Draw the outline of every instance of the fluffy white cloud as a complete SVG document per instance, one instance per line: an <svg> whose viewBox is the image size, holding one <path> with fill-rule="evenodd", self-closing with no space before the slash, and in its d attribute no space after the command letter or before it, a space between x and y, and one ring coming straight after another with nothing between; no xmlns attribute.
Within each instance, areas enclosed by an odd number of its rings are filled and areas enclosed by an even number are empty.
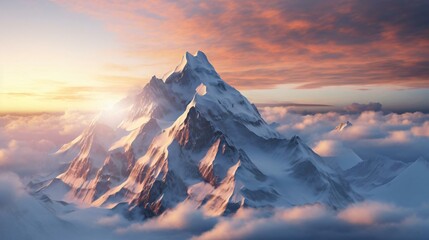
<svg viewBox="0 0 429 240"><path fill-rule="evenodd" d="M423 125L419 126L412 127L411 130L412 134L414 134L416 136L429 137L429 121L425 121Z"/></svg>
<svg viewBox="0 0 429 240"><path fill-rule="evenodd" d="M378 202L364 202L360 203L354 204L343 210L338 213L338 216L340 219L352 224L365 225L369 225L378 223L383 222L400 222L405 219L407 215L406 211L391 204L382 203Z"/></svg>
<svg viewBox="0 0 429 240"><path fill-rule="evenodd" d="M22 176L27 176L44 172L52 171L56 166L56 161L50 155L58 150L61 145L73 139L88 125L90 120L94 117L94 113L70 112L65 112L64 114L54 113L50 113L27 115L0 115L0 170L14 171Z"/></svg>
<svg viewBox="0 0 429 240"><path fill-rule="evenodd" d="M16 199L18 197L24 193L24 187L21 182L19 178L16 174L9 172L1 173L0 171L0 209L9 207Z"/></svg>
<svg viewBox="0 0 429 240"><path fill-rule="evenodd" d="M185 202L180 204L175 208L164 213L159 217L150 219L144 222L131 224L130 226L123 228L119 228L116 232L128 237L135 236L143 233L147 236L157 236L158 239L161 236L172 238L190 238L191 236L200 234L212 228L217 223L217 219L209 216L206 216L203 211L197 208L198 207L189 202Z"/></svg>
<svg viewBox="0 0 429 240"><path fill-rule="evenodd" d="M228 218L223 218L213 229L193 238L196 239L282 239L286 238L295 239L414 239L426 239L429 233L429 216L426 214L415 215L417 211L395 207L397 206L376 202L364 202L354 205L352 205L341 211L337 211L331 210L321 205L301 206L283 209L265 210L244 209L239 211L236 215Z"/></svg>
<svg viewBox="0 0 429 240"><path fill-rule="evenodd" d="M344 148L351 148L361 156L365 158L370 158L377 155L383 155L395 159L405 161L412 161L421 156L429 159L429 151L427 147L429 144L429 114L419 113L421 112L399 114L395 113L390 113L386 114L380 111L368 111L352 113L342 112L334 112L310 114L300 114L287 107L264 107L259 109L264 118L270 123L275 122L275 128L285 136L290 138L294 135L298 135L319 154L326 156L332 155ZM339 123L349 121L354 125L341 132L332 131Z"/></svg>
<svg viewBox="0 0 429 240"><path fill-rule="evenodd" d="M0 226L1 238L6 240L11 239L56 239L60 238L65 239L72 239L74 229L68 224L57 217L52 210L48 208L42 203L26 192L25 187L18 175L10 172L0 172Z"/></svg>

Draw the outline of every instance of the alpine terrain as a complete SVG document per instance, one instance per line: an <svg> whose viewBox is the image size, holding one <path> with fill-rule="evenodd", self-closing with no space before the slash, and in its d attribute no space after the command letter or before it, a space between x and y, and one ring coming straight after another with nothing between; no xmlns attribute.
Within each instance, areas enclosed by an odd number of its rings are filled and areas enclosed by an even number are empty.
<svg viewBox="0 0 429 240"><path fill-rule="evenodd" d="M256 107L234 88L222 80L203 52L199 51L194 55L186 53L179 65L162 79L155 77L137 94L128 96L116 104L112 110L101 112L85 130L73 141L64 145L55 155L58 160L67 164L66 169L55 177L36 185L39 193L53 200L89 206L120 210L131 218L145 218L158 215L182 202L188 202L214 216L232 213L243 207L261 207L290 206L319 203L338 209L363 198L352 189L338 165L318 156L297 136L287 140L263 120Z"/></svg>

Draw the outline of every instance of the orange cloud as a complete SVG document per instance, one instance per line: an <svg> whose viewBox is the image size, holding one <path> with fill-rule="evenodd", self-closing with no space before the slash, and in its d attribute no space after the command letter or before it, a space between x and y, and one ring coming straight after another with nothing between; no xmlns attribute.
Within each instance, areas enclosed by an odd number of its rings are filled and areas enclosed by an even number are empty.
<svg viewBox="0 0 429 240"><path fill-rule="evenodd" d="M376 223L385 216L398 211L398 209L391 205L383 203L375 202L364 202L350 206L344 210L339 213L338 216L340 219L353 224L371 225Z"/></svg>
<svg viewBox="0 0 429 240"><path fill-rule="evenodd" d="M279 217L284 220L290 222L298 222L320 218L327 214L327 209L322 205L303 205L305 206L296 207L284 210L280 215Z"/></svg>
<svg viewBox="0 0 429 240"><path fill-rule="evenodd" d="M403 0L396 0L392 3L378 3L370 1L284 1L228 1L224 0L191 2L185 1L145 1L141 2L119 1L78 1L58 0L57 2L76 11L86 13L103 21L108 29L116 33L129 46L128 53L132 56L158 61L162 59L168 65L174 65L177 61L177 56L187 50L194 51L201 49L207 52L224 79L241 89L270 88L280 84L299 84L299 88L318 88L326 86L351 85L361 86L374 85L425 88L429 88L429 30L425 26L429 21L429 5L423 1L409 2L402 4ZM406 11L401 7L406 5Z"/></svg>

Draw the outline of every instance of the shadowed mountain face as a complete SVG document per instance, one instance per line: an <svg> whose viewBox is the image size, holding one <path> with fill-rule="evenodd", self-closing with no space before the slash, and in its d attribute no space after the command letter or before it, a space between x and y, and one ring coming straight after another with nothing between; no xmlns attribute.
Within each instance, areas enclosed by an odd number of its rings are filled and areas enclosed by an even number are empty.
<svg viewBox="0 0 429 240"><path fill-rule="evenodd" d="M68 169L49 182L40 190L54 199L107 208L122 207L143 217L154 216L185 201L191 202L212 215L220 215L234 212L241 207L291 206L312 203L324 203L334 208L340 208L360 198L350 187L337 170L316 154L297 137L284 139L262 119L256 107L235 89L222 80L203 52L192 55L186 52L181 63L164 79L152 78L139 94L126 97L109 112L102 112L84 132L73 141L63 146L56 155L59 160L69 162Z"/></svg>

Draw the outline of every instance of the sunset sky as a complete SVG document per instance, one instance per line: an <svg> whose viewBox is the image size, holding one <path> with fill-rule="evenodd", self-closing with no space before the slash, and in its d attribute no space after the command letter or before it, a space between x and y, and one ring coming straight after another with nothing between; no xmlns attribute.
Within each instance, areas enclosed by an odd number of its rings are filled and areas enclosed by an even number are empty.
<svg viewBox="0 0 429 240"><path fill-rule="evenodd" d="M76 110L96 110L110 106L129 92L135 92L147 82L152 75L160 77L178 64L184 52L204 51L223 79L240 90L253 102L274 104L281 103L323 104L341 107L355 102L360 103L378 102L382 104L384 109L396 111L429 111L429 1L386 0L369 0L319 1L313 0L231 1L227 0L205 1L146 1L58 0L54 1L38 0L1 0L0 5L0 112L30 112Z"/></svg>

